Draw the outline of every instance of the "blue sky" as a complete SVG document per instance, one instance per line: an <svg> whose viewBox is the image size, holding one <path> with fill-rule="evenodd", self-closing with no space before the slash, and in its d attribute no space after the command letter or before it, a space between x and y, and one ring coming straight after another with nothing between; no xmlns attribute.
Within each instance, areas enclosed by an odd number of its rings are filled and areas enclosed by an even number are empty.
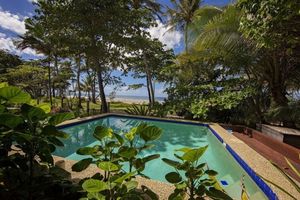
<svg viewBox="0 0 300 200"><path fill-rule="evenodd" d="M24 25L24 19L33 15L34 13L34 7L32 4L32 0L0 0L0 49L5 49L15 54L19 55L24 59L31 59L37 57L37 53L31 49L27 49L23 51L16 49L13 42L18 36L23 34L26 31ZM149 30L152 37L158 38L160 41L166 44L168 48L173 48L176 54L180 53L183 49L183 40L182 33L176 31L164 34L168 28L159 22L158 27L154 27L150 30ZM121 88L120 87L116 94L123 95L129 95L146 96L147 94L146 88L142 88L138 90L127 90L127 86ZM223 6L227 4L233 0L204 0L202 5L208 5ZM139 79L133 79L130 75L126 77L122 77L122 79L125 83L127 85L139 83L145 83L145 80ZM155 86L156 92L156 96L165 96L167 95L163 92L164 88L164 84L160 83L156 83ZM159 2L166 6L172 6L169 0L159 0ZM106 89L107 94L111 92L111 91L114 86L108 86ZM121 75L121 72L116 71L112 74L117 76Z"/></svg>

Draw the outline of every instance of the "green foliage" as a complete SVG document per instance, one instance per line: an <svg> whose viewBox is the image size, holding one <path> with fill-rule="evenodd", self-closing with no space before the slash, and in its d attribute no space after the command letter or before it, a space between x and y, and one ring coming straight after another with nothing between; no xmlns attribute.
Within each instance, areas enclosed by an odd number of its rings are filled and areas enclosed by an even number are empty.
<svg viewBox="0 0 300 200"><path fill-rule="evenodd" d="M241 19L241 30L247 38L249 38L257 43L257 46L262 47L270 48L279 47L283 44L287 45L286 47L296 50L296 46L299 46L298 34L300 30L298 23L300 18L299 11L300 7L299 2L292 0L270 0L266 1L254 0L256 1L248 0L239 0L238 3L238 7L242 9L243 15Z"/></svg>
<svg viewBox="0 0 300 200"><path fill-rule="evenodd" d="M184 0L180 1L174 0L175 1L171 1L173 7L172 8L168 8L167 12L170 18L168 24L173 30L175 29L184 30L184 35L185 41L184 39L185 45L185 50L187 54L187 52L189 48L188 46L189 40L188 35L189 31L188 30L189 26L193 21L202 1L200 0L196 0L192 1L188 0Z"/></svg>
<svg viewBox="0 0 300 200"><path fill-rule="evenodd" d="M192 200L199 199L204 199L208 198L213 199L231 199L221 187L216 179L217 172L208 168L207 164L203 163L199 164L201 157L205 152L208 146L197 148L192 149L190 148L183 148L176 151L184 153L181 156L176 154L174 155L180 160L178 161L171 160L167 158L161 159L167 164L174 168L175 170L174 172L170 172L165 176L166 180L175 186L174 192L169 196L169 200L182 200L187 198ZM179 172L182 171L186 173L184 178Z"/></svg>
<svg viewBox="0 0 300 200"><path fill-rule="evenodd" d="M150 196L152 200L158 197L149 189L143 186L141 191L135 190L138 184L134 179L136 175L146 176L142 172L145 168L148 161L159 158L159 154L155 154L144 157L140 156L142 151L154 147L150 143L155 140L159 139L162 133L162 131L157 127L145 124L140 124L140 125L131 129L122 135L116 133L110 128L100 126L96 127L93 136L101 143L92 147L84 147L77 150L77 154L90 156L93 158L86 158L73 165L72 170L78 172L83 170L93 163L104 172L103 176L98 177L98 179L93 178L85 180L82 185L83 189L87 192L87 198L90 199L95 198L95 195L101 199L109 198L114 199L122 198L123 199L130 199L134 198L143 199ZM128 165L128 171L123 167Z"/></svg>
<svg viewBox="0 0 300 200"><path fill-rule="evenodd" d="M295 129L296 125L300 125L300 103L296 101L292 102L291 102L286 106L281 106L269 109L267 114L266 115L266 120L268 120L270 122L285 122L285 123L289 122L291 127L292 125Z"/></svg>
<svg viewBox="0 0 300 200"><path fill-rule="evenodd" d="M59 116L47 113L41 108L26 104L31 101L30 95L18 88L1 84L3 87L0 88L0 103L1 107L0 118L0 153L1 151L0 166L1 173L0 180L1 184L0 189L0 197L7 199L15 198L18 199L42 199L51 197L57 195L62 197L68 195L70 191L69 189L71 185L68 181L63 181L59 175L51 173L57 171L54 166L52 154L55 150L56 146L64 146L59 138L65 138L69 136L50 124L50 120L56 120ZM50 195L46 192L55 191L55 188L65 189L65 192L59 192ZM67 120L74 115L69 114L61 114L70 117L62 117ZM16 106L14 110L8 109L12 106Z"/></svg>
<svg viewBox="0 0 300 200"><path fill-rule="evenodd" d="M151 112L151 111L148 105L131 105L130 107L126 107L128 108L124 111L127 113L133 115L148 116L150 116Z"/></svg>
<svg viewBox="0 0 300 200"><path fill-rule="evenodd" d="M9 69L14 68L22 64L22 61L19 56L11 54L3 50L0 50L0 71L1 77L0 81L4 81L3 80L4 77L2 77L7 71Z"/></svg>
<svg viewBox="0 0 300 200"><path fill-rule="evenodd" d="M251 95L251 91L245 91L247 90L241 91L228 91L224 90L226 91L219 91L213 92L205 97L196 102L192 103L191 110L195 117L201 117L206 118L209 111L214 108L214 109L221 110L230 110L238 106L245 99Z"/></svg>
<svg viewBox="0 0 300 200"><path fill-rule="evenodd" d="M47 70L39 66L32 66L28 64L24 65L22 65L15 68L9 69L8 69L6 74L4 75L7 77L7 81L12 85L18 86L30 94L31 94L31 96L35 98L39 98L41 95L41 91L46 89L47 74Z"/></svg>
<svg viewBox="0 0 300 200"><path fill-rule="evenodd" d="M127 107L125 111L127 114L145 116L151 116L160 117L164 117L168 114L169 108L166 104L155 103L151 108L147 105L131 105Z"/></svg>

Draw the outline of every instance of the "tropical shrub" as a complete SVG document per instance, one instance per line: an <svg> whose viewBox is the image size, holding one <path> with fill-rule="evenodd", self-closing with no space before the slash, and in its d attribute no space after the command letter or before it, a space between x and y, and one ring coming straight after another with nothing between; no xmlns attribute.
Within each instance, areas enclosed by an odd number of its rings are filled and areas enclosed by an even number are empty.
<svg viewBox="0 0 300 200"><path fill-rule="evenodd" d="M134 104L128 107L127 108L125 111L127 114L135 115L146 116L150 116L151 114L151 110L148 105L136 105Z"/></svg>
<svg viewBox="0 0 300 200"><path fill-rule="evenodd" d="M161 104L157 102L156 102L151 109L152 112L151 113L152 116L159 117L163 117L167 116L168 113L170 109L169 109L168 105L164 103L165 104Z"/></svg>
<svg viewBox="0 0 300 200"><path fill-rule="evenodd" d="M281 106L273 108L270 109L266 115L266 119L270 122L284 123L285 126L290 126L288 127L296 128L297 124L299 127L300 123L300 102L294 101L295 102L291 102L286 106Z"/></svg>
<svg viewBox="0 0 300 200"><path fill-rule="evenodd" d="M64 172L54 167L52 154L55 150L56 146L63 146L63 143L58 139L69 137L66 133L59 130L54 126L68 119L73 118L73 113L50 114L50 106L43 104L35 106L29 104L36 104L31 99L29 94L16 87L9 86L3 82L0 86L0 183L0 199L44 199L48 198L65 197L71 194L72 186L70 182L63 180L61 176Z"/></svg>
<svg viewBox="0 0 300 200"><path fill-rule="evenodd" d="M96 127L93 135L99 142L99 144L92 147L84 147L77 150L77 154L91 156L83 159L72 166L73 171L79 172L87 168L91 163L96 164L98 168L104 172L103 174L98 173L83 182L82 187L87 193L86 199L143 199L147 196L153 199L157 199L157 196L151 190L144 186L142 186L142 190L136 190L138 183L134 178L137 174L146 177L142 172L145 168L147 162L148 162L159 157L159 154L155 154L144 157L140 157L140 153L145 150L153 147L152 141L159 139L162 133L161 129L147 124L140 124L140 125L131 129L130 131L123 135L116 133L110 128L100 126Z"/></svg>
<svg viewBox="0 0 300 200"><path fill-rule="evenodd" d="M169 196L169 200L181 200L186 199L187 195L189 200L201 199L205 199L206 196L212 199L233 199L229 197L219 184L216 179L217 172L213 170L209 169L207 163L199 163L201 157L205 152L208 146L197 148L184 148L177 150L184 153L181 155L174 154L180 161L171 160L167 158L162 159L165 163L173 167L176 171L166 174L165 178L169 183L174 184L175 188L174 192ZM185 178L179 172L179 171L185 172Z"/></svg>
<svg viewBox="0 0 300 200"><path fill-rule="evenodd" d="M150 107L147 105L132 105L128 107L127 108L125 111L127 114L135 115L146 116L165 117L168 113L168 109L166 105L164 104L156 103L151 107Z"/></svg>

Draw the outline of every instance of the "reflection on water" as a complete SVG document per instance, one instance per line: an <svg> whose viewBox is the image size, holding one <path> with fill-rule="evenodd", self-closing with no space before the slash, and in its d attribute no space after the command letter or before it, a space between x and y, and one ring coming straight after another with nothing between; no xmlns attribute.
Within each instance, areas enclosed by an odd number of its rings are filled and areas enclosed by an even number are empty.
<svg viewBox="0 0 300 200"><path fill-rule="evenodd" d="M246 173L235 161L225 148L210 131L207 127L184 124L142 120L120 117L109 117L77 125L63 129L65 132L70 134L70 137L64 141L65 147L56 149L55 155L66 157L70 159L79 160L83 158L75 153L78 148L88 146L93 146L96 141L92 135L95 127L100 125L110 127L117 133L125 133L133 127L143 122L157 126L163 130L163 136L157 141L152 143L156 145L154 148L144 151L142 156L145 156L156 153L160 154L161 158L167 158L176 160L173 154L175 150L184 147L198 147L207 145L210 146L200 161L209 163L210 168L218 171L218 179L227 181L229 185L228 190L232 190L233 196L239 198L241 188L240 187L240 180L242 175ZM160 160L162 159L158 159L148 163L144 174L156 180L166 181L164 176L169 172L174 170ZM245 184L249 194L253 194L260 190L247 175L245 178Z"/></svg>

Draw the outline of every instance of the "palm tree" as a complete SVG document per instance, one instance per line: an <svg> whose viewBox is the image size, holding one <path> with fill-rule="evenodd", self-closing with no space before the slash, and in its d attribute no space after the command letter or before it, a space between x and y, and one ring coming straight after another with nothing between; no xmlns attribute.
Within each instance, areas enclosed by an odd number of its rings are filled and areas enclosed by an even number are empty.
<svg viewBox="0 0 300 200"><path fill-rule="evenodd" d="M49 64L47 65L48 71L48 88L49 98L51 106L52 106L53 102L52 103L51 78L51 58L53 54L53 44L46 38L45 37L44 32L44 28L39 24L35 24L32 19L28 18L30 19L26 19L25 23L27 31L23 36L19 36L20 40L16 41L17 48L21 49L23 50L27 48L31 48L42 54L47 57L45 60Z"/></svg>
<svg viewBox="0 0 300 200"><path fill-rule="evenodd" d="M200 7L202 0L183 0L179 1L173 0L174 9L168 7L168 14L170 19L167 25L170 26L170 30L178 29L183 30L184 34L185 49L185 53L188 53L189 48L189 44L193 43L195 37L199 35L199 32L201 32L204 25L210 20L214 17L222 13L222 9L212 6L208 6Z"/></svg>
<svg viewBox="0 0 300 200"><path fill-rule="evenodd" d="M87 95L89 100L91 100L91 93L93 85L93 77L89 76L87 76L83 81L83 83L81 85L82 90L85 92L86 92Z"/></svg>
<svg viewBox="0 0 300 200"><path fill-rule="evenodd" d="M275 49L257 48L254 42L244 37L243 33L239 29L240 25L241 11L234 6L228 6L221 15L215 17L205 25L199 34L193 47L195 54L206 52L207 53L218 53L222 54L222 58L225 59L231 58L230 62L236 63L237 68L239 68L241 76L245 76L249 79L258 84L267 86L269 90L275 107L284 107L288 106L287 91L293 88L295 82L299 81L300 69L287 64L287 60L281 58L281 49Z"/></svg>
<svg viewBox="0 0 300 200"><path fill-rule="evenodd" d="M162 20L159 14L161 14L161 6L162 8L161 4L160 4L154 0L132 0L132 5L134 9L137 9L144 8L148 10L156 16L162 21Z"/></svg>

